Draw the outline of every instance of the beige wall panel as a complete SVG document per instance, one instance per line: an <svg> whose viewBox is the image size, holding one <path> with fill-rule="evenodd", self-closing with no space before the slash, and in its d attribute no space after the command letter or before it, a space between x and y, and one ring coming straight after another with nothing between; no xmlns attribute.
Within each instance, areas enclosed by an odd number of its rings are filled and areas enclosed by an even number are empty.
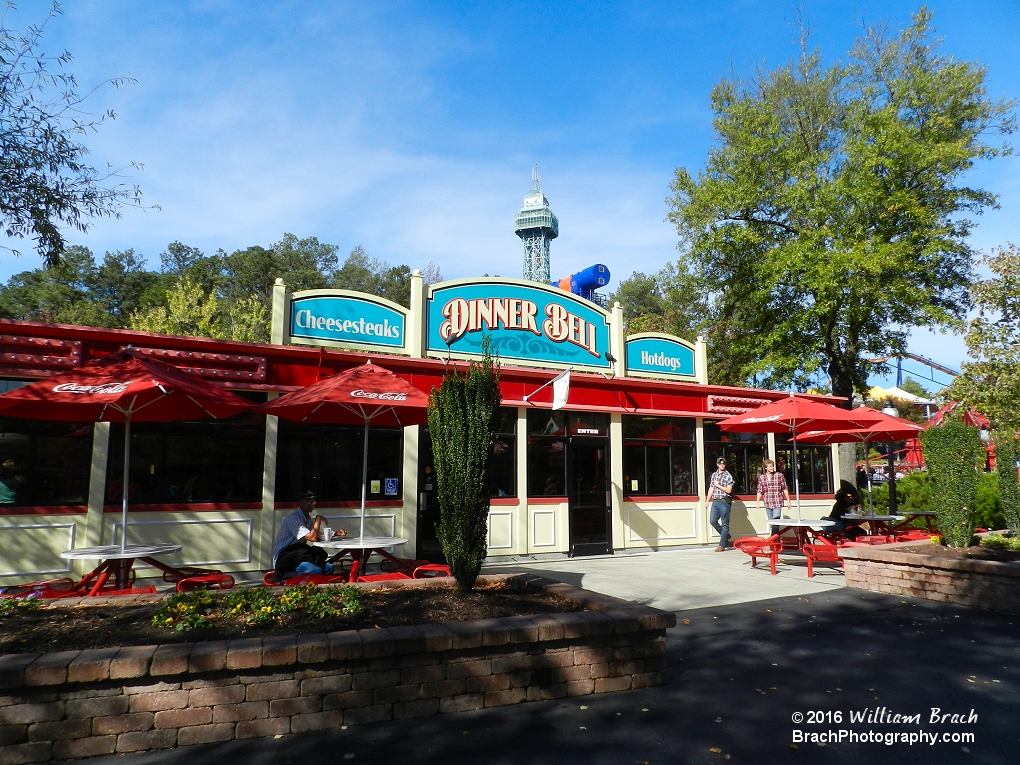
<svg viewBox="0 0 1020 765"><path fill-rule="evenodd" d="M68 516L54 518L52 522L40 522L45 517L34 516L25 519L8 517L0 519L0 577L19 577L56 574L69 574L72 570L71 562L59 557L59 553L73 548L77 527L76 520L66 520ZM84 514L79 520L85 521Z"/></svg>
<svg viewBox="0 0 1020 765"><path fill-rule="evenodd" d="M560 540L557 539L557 519L559 506L553 505L541 505L529 509L531 520L531 547L536 552L553 552L557 550Z"/></svg>
<svg viewBox="0 0 1020 765"><path fill-rule="evenodd" d="M397 537L399 508L366 508L364 531L366 537L378 536ZM317 508L316 514L321 514L326 518L332 528L346 530L349 536L355 537L359 536L361 527L360 516L360 508ZM294 510L290 510L278 517L277 528L285 515Z"/></svg>
<svg viewBox="0 0 1020 765"><path fill-rule="evenodd" d="M184 548L176 555L160 556L161 561L174 565L227 567L233 570L251 570L254 566L255 537L258 521L258 510L246 514L194 513L185 518L160 514L158 518L148 514L144 520L129 519L128 543L167 544L181 544ZM114 543L119 543L121 530L120 515L113 521ZM136 567L142 575L152 575L153 569L137 562Z"/></svg>
<svg viewBox="0 0 1020 765"><path fill-rule="evenodd" d="M697 506L674 506L650 503L643 506L638 503L626 503L626 510L628 526L627 546L633 547L673 545L698 542L697 535Z"/></svg>
<svg viewBox="0 0 1020 765"><path fill-rule="evenodd" d="M502 506L497 509L491 509L488 516L487 539L488 550L490 554L509 554L513 549L513 531L515 508Z"/></svg>
<svg viewBox="0 0 1020 765"><path fill-rule="evenodd" d="M768 534L764 510L755 510L753 499L746 501L738 499L732 502L730 521L730 542L743 536ZM818 519L827 516L831 509L832 504L831 500L817 500L813 499L801 501L801 518L806 519ZM719 535L707 522L710 511L710 505L705 515L710 541L715 542L719 541ZM796 517L797 513L796 499L794 499L792 512L784 510L784 517Z"/></svg>

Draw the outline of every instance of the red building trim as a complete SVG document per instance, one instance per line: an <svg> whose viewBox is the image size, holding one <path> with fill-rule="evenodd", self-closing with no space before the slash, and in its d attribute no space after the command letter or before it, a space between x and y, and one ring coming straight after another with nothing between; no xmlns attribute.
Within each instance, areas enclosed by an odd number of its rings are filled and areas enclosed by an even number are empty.
<svg viewBox="0 0 1020 765"><path fill-rule="evenodd" d="M234 510L241 511L262 510L262 502L232 503L200 503L164 503L140 504L130 503L128 507L129 512L198 512L229 511ZM106 504L103 509L103 513L122 513L122 504Z"/></svg>
<svg viewBox="0 0 1020 765"><path fill-rule="evenodd" d="M0 516L46 515L83 515L87 514L88 508L84 505L73 505L71 506L6 506L0 507Z"/></svg>
<svg viewBox="0 0 1020 765"><path fill-rule="evenodd" d="M7 320L0 320L0 376L37 379L67 368L68 361L56 361L76 352L83 363L132 344L169 363L193 370L227 388L285 393L361 364L368 355L427 394L442 382L443 376L454 369L465 370L466 362L351 352L304 346L286 346L172 336L133 331ZM774 401L789 395L785 392L628 377L607 378L599 373L572 372L569 410L631 413L639 411L645 415L721 418L729 415L737 404ZM524 406L523 396L531 394L527 407L551 409L552 386L536 391L558 371L503 365L501 369L501 389L506 406ZM22 353L29 346L53 361L44 365ZM834 404L844 400L833 396L808 396Z"/></svg>

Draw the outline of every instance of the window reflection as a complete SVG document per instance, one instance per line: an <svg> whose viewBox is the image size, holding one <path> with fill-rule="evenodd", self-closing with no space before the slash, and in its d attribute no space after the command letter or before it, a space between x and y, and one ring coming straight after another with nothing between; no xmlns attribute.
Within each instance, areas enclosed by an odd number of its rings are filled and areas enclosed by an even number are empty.
<svg viewBox="0 0 1020 765"><path fill-rule="evenodd" d="M696 450L694 441L696 422L693 418L670 418L643 416L624 416L622 420L624 441L624 494L645 496L696 495L694 480L696 466Z"/></svg>
<svg viewBox="0 0 1020 765"><path fill-rule="evenodd" d="M87 505L94 430L94 423L68 423L9 418L0 418L0 506Z"/></svg>

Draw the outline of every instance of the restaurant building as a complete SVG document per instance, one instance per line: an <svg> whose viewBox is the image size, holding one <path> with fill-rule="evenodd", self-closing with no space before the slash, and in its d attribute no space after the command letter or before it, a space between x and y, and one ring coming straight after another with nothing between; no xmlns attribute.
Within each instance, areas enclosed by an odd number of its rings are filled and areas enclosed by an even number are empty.
<svg viewBox="0 0 1020 765"><path fill-rule="evenodd" d="M620 305L607 309L566 291L536 282L499 278L459 280L428 285L414 272L409 309L372 295L330 289L292 293L281 279L274 285L272 343L257 344L20 321L0 321L0 392L69 369L128 345L260 402L373 359L427 393L448 373L480 355L483 335L489 335L500 357L503 400L490 475L489 556L584 555L713 543L719 538L709 524L704 494L716 457L725 454L736 483L731 530L736 536L766 531L764 511L754 511L754 490L764 457L777 459L793 490L790 440L783 436L721 432L714 422L787 395L782 392L709 385L705 342L649 333L626 336ZM301 424L245 413L228 420L133 424L129 498L131 542L172 542L184 546L176 562L239 572L269 569L273 536L303 490L313 489L330 524L356 533L360 504L363 435L360 427ZM0 584L80 573L60 552L73 548L118 542L121 534L123 425L106 423L69 423L0 418ZM434 528L438 510L428 428L373 428L369 437L366 534L407 538L396 555L439 558ZM840 467L838 446L803 446L798 449L803 515L817 518L827 513L838 476L852 476L852 456ZM567 403L554 411L552 378L570 369Z"/></svg>

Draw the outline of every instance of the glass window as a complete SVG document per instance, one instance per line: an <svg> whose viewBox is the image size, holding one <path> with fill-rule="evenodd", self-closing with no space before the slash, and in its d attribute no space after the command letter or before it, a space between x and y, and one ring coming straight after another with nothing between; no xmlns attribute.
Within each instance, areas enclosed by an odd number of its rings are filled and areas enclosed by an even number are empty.
<svg viewBox="0 0 1020 765"><path fill-rule="evenodd" d="M797 444L797 462L800 490L801 494L829 494L834 492L831 465L831 447L824 445ZM792 467L793 460L791 439L787 436L776 435L777 469L784 472L791 494L795 491Z"/></svg>
<svg viewBox="0 0 1020 765"><path fill-rule="evenodd" d="M696 422L689 418L671 418L636 416L624 416L622 420L624 441L624 495L643 496L695 495L694 477L696 468L694 439Z"/></svg>
<svg viewBox="0 0 1020 765"><path fill-rule="evenodd" d="M129 496L131 503L162 504L220 502L256 502L261 500L265 445L265 416L246 413L224 420L164 422L133 422L131 428ZM106 493L107 503L119 502L123 497L123 466L124 424L114 422L111 427Z"/></svg>
<svg viewBox="0 0 1020 765"><path fill-rule="evenodd" d="M280 418L277 457L276 496L277 501L296 501L302 491L312 489L321 501L355 501L361 498L364 427L360 426L299 424ZM403 429L397 428L371 427L369 433L369 445L366 498L370 500L388 499L397 500L402 497L403 454L402 449Z"/></svg>
<svg viewBox="0 0 1020 765"><path fill-rule="evenodd" d="M755 494L766 451L766 434L725 432L720 430L715 423L705 422L704 427L706 469L706 479L716 468L716 459L723 456L727 462L726 469L734 478L734 494Z"/></svg>
<svg viewBox="0 0 1020 765"><path fill-rule="evenodd" d="M0 507L25 506L87 505L91 465L94 423L68 423L12 418L0 418Z"/></svg>
<svg viewBox="0 0 1020 765"><path fill-rule="evenodd" d="M516 438L517 408L501 407L498 412L495 427L496 436L493 446L492 456L487 467L487 473L490 497L517 497L516 480Z"/></svg>
<svg viewBox="0 0 1020 765"><path fill-rule="evenodd" d="M610 417L606 413L570 412L543 410L529 410L527 415L528 445L527 483L529 497L566 497L566 455L570 437L587 438L608 438Z"/></svg>

